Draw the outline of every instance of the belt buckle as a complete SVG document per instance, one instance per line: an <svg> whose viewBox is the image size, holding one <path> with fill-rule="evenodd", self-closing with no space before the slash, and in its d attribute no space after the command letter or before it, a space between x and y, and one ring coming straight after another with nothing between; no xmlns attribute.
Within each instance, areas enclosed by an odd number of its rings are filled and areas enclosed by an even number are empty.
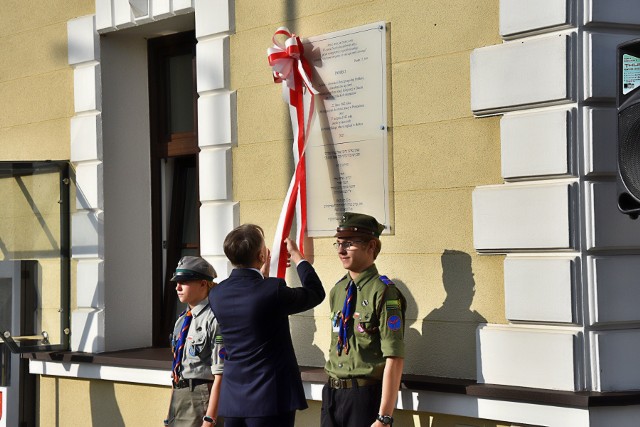
<svg viewBox="0 0 640 427"><path fill-rule="evenodd" d="M340 379L334 378L330 378L330 383L332 388L337 389L342 389L343 387L343 383Z"/></svg>

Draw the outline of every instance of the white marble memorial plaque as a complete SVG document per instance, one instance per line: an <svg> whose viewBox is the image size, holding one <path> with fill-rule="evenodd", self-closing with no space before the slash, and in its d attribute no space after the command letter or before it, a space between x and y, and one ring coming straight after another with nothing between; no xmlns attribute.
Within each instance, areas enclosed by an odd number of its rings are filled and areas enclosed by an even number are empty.
<svg viewBox="0 0 640 427"><path fill-rule="evenodd" d="M305 55L314 68L313 85L319 92L315 100L315 115L309 133L306 152L307 192L307 227L309 236L330 236L334 234L339 219L344 211L352 211L370 214L387 227L386 232L390 230L389 207L387 134L386 47L385 23L381 22L360 27L310 38L305 41Z"/></svg>

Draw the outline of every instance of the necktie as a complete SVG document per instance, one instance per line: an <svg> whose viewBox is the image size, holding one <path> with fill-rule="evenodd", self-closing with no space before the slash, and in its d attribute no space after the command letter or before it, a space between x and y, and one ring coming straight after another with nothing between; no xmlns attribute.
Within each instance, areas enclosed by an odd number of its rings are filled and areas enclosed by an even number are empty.
<svg viewBox="0 0 640 427"><path fill-rule="evenodd" d="M184 351L185 342L188 332L192 318L192 314L190 310L182 313L181 316L185 313L185 318L183 322L179 337L174 347L173 356L172 373L173 371L173 379L176 384L179 380L179 375L181 367L181 363Z"/></svg>
<svg viewBox="0 0 640 427"><path fill-rule="evenodd" d="M356 295L355 297L356 290L356 286L352 279L348 285L347 291L343 307L341 319L340 318L339 332L337 346L337 354L340 356L344 347L345 354L349 354L348 329L348 323L352 318L355 305Z"/></svg>

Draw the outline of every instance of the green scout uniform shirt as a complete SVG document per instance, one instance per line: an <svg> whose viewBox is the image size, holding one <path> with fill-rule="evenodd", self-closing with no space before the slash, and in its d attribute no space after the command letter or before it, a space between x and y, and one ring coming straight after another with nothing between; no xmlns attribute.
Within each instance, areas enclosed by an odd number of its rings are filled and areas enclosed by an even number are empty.
<svg viewBox="0 0 640 427"><path fill-rule="evenodd" d="M183 354L181 377L185 379L194 379L213 380L213 375L222 374L224 362L223 356L224 352L222 336L217 320L209 305L207 297L192 309L193 316L185 342L185 346ZM177 319L172 336L172 350L180 335L184 315Z"/></svg>
<svg viewBox="0 0 640 427"><path fill-rule="evenodd" d="M336 348L338 337L338 322L346 295L346 289L350 280L349 274L342 278L330 292L331 323L332 331L330 354L325 369L330 377L337 378L365 377L382 380L386 357L404 357L404 312L406 308L405 299L394 284L387 285L382 281L374 264L359 275L355 282L357 287L356 300L353 318L349 326L348 339L350 348L348 355L344 349L339 357Z"/></svg>

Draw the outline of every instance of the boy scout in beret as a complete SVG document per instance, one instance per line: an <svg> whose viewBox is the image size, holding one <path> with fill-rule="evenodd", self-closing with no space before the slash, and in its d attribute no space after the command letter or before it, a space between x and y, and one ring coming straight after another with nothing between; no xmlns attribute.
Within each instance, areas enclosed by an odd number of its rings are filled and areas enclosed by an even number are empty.
<svg viewBox="0 0 640 427"><path fill-rule="evenodd" d="M177 319L171 338L172 349L174 358L172 369L172 394L169 412L164 424L177 427L210 427L216 425L219 395L223 366L224 351L222 338L216 318L209 305L208 296L210 289L215 285L213 281L217 275L213 267L201 257L185 256L179 262L171 281L176 282L177 295L180 301L187 304L187 308Z"/></svg>
<svg viewBox="0 0 640 427"><path fill-rule="evenodd" d="M321 420L321 427L374 427L391 426L393 422L392 414L396 403L404 362L404 316L406 301L395 285L385 276L379 275L374 262L381 249L380 235L384 228L373 216L347 212L343 216L337 229L335 246L340 260L347 273L330 291L330 300L332 335L329 358L324 368L330 379L323 389Z"/></svg>

